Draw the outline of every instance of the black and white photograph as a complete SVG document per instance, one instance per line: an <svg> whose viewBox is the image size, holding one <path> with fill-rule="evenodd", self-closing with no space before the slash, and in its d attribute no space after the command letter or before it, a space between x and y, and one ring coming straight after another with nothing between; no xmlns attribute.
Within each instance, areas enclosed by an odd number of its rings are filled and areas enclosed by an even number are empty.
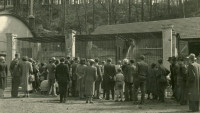
<svg viewBox="0 0 200 113"><path fill-rule="evenodd" d="M0 113L191 113L200 113L200 8L200 0L0 0Z"/></svg>

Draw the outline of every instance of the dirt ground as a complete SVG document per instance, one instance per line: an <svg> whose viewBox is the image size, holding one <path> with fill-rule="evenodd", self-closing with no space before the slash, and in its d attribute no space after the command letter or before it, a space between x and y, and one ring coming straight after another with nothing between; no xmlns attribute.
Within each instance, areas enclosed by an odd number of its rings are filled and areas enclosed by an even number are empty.
<svg viewBox="0 0 200 113"><path fill-rule="evenodd" d="M80 100L76 98L69 97L66 103L59 103L59 97L55 97L44 95L39 94L37 93L31 94L29 98L10 98L10 91L7 90L5 93L5 97L4 99L0 99L0 113L187 113L188 111L188 106L181 106L174 101L170 99L166 99L166 103L159 103L156 101L151 100L147 100L144 105L138 105L137 103L129 102L115 102L111 100L108 101L104 100L94 100L94 104L86 104L84 100Z"/></svg>

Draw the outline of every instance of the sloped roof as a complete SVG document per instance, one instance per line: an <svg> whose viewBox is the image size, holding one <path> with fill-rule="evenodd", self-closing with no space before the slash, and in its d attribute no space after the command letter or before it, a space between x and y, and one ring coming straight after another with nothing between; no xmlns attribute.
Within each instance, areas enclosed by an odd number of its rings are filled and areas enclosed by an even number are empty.
<svg viewBox="0 0 200 113"><path fill-rule="evenodd" d="M167 20L152 21L144 22L129 23L125 24L107 25L100 26L96 28L92 35L109 34L117 34L132 33L136 33L151 32L155 32L162 31L162 25L170 25L170 24L174 25L174 26L173 30L180 35L181 39L196 38L200 38L200 17L193 17L191 18L171 19Z"/></svg>

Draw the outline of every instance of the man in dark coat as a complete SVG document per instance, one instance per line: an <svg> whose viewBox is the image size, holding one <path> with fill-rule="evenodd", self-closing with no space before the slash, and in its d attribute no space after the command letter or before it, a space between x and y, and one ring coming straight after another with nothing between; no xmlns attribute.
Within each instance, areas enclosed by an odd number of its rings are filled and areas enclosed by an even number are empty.
<svg viewBox="0 0 200 113"><path fill-rule="evenodd" d="M101 87L102 77L102 73L100 67L98 63L99 63L99 59L95 59L95 63L94 66L96 67L97 71L97 78L95 82L95 87L96 97L94 98L100 99L100 93Z"/></svg>
<svg viewBox="0 0 200 113"><path fill-rule="evenodd" d="M186 88L186 82L187 72L187 68L185 64L184 63L184 59L183 57L179 57L178 60L179 68L179 72L177 76L177 98L179 101L181 105L185 105L187 103L186 100L187 100L186 97L187 92L185 91L187 91Z"/></svg>
<svg viewBox="0 0 200 113"><path fill-rule="evenodd" d="M189 90L188 88L189 93L188 91L189 97L189 109L193 112L197 112L199 111L199 107L200 93L200 65L195 61L196 59L194 54L190 54L189 58L190 62L188 66L188 86Z"/></svg>
<svg viewBox="0 0 200 113"><path fill-rule="evenodd" d="M11 61L9 69L10 72L12 77L12 84L11 97L17 97L18 93L18 89L20 82L21 74L20 76L18 72L20 71L19 62L20 58L19 60L19 55L17 54L15 54L15 58Z"/></svg>
<svg viewBox="0 0 200 113"><path fill-rule="evenodd" d="M170 75L171 81L171 83L173 94L172 96L175 97L175 98L178 102L177 95L177 78L179 67L177 63L177 60L175 56L174 56L170 59L169 60L170 64L171 63L170 67L171 77Z"/></svg>
<svg viewBox="0 0 200 113"><path fill-rule="evenodd" d="M104 75L105 89L103 90L106 90L106 100L109 100L110 98L110 90L112 94L112 98L114 101L114 95L115 97L114 92L114 86L115 84L114 77L116 74L115 65L111 64L112 60L110 57L108 60L107 58L107 63L104 67Z"/></svg>
<svg viewBox="0 0 200 113"><path fill-rule="evenodd" d="M7 65L5 63L5 59L2 55L0 58L0 89L3 90L2 94L0 94L1 95L4 96L4 94L3 94L5 89L6 81L7 74L8 72ZM2 96L0 96L0 97L1 97Z"/></svg>
<svg viewBox="0 0 200 113"><path fill-rule="evenodd" d="M72 65L72 79L71 77L72 81L72 96L78 96L77 89L77 82L78 78L77 80L77 74L76 73L77 67L79 64L79 60L80 59L76 58L75 57L74 62Z"/></svg>
<svg viewBox="0 0 200 113"><path fill-rule="evenodd" d="M137 100L138 92L138 88L140 88L141 92L141 100L140 104L143 104L144 103L145 95L145 85L146 79L148 72L148 64L143 60L145 60L145 56L143 55L140 56L140 60L141 61L137 62L136 67L136 73L134 79L134 100L137 101L138 99Z"/></svg>
<svg viewBox="0 0 200 113"><path fill-rule="evenodd" d="M67 86L70 80L69 75L69 69L67 65L65 63L64 65L64 60L66 59L62 58L60 59L60 63L56 68L55 76L57 81L58 81L59 88L60 98L60 102L63 103L61 102L65 103L66 101Z"/></svg>
<svg viewBox="0 0 200 113"><path fill-rule="evenodd" d="M122 67L123 72L125 79L125 101L132 101L133 99L133 94L132 96L133 88L133 77L135 73L136 69L136 66L134 64L134 60L130 60L130 62L128 65L128 59L124 59L124 65Z"/></svg>
<svg viewBox="0 0 200 113"><path fill-rule="evenodd" d="M170 71L166 69L163 65L163 60L161 59L162 60L158 60L158 65L157 78L158 92L159 101L162 102L164 102L165 92L165 90L167 86L168 82L166 77L170 72Z"/></svg>

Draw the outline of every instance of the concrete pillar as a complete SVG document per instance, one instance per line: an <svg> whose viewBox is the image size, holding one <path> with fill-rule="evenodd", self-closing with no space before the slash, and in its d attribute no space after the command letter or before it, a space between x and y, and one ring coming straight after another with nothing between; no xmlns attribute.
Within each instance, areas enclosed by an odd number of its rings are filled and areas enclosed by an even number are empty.
<svg viewBox="0 0 200 113"><path fill-rule="evenodd" d="M9 69L10 63L15 57L16 51L17 48L16 47L17 43L16 45L16 40L13 38L16 38L18 36L11 33L6 33L7 40L7 44L6 57L6 63ZM9 71L8 70L7 82L7 86L10 87L11 85L11 75Z"/></svg>
<svg viewBox="0 0 200 113"><path fill-rule="evenodd" d="M176 47L178 47L177 43L176 32L174 31L172 31L172 56L176 56L177 58L178 54L178 48Z"/></svg>
<svg viewBox="0 0 200 113"><path fill-rule="evenodd" d="M173 41L172 35L172 31L173 25L163 25L162 28L162 33L163 47L163 64L165 67L169 69L170 67L170 63L167 61L168 57L172 57L173 53L173 45L172 41Z"/></svg>
<svg viewBox="0 0 200 113"><path fill-rule="evenodd" d="M66 56L69 56L73 58L75 57L75 39L76 31L72 30L71 33L65 35L65 44Z"/></svg>

